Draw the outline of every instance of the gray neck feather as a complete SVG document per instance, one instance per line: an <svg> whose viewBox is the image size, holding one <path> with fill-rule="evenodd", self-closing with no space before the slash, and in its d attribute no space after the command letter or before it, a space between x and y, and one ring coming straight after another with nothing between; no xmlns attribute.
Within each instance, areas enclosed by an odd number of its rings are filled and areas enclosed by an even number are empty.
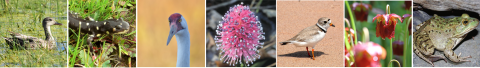
<svg viewBox="0 0 480 68"><path fill-rule="evenodd" d="M176 66L179 67L189 67L190 51L190 37L188 29L186 29L179 31L176 35L177 45L178 43L177 48L177 61Z"/></svg>
<svg viewBox="0 0 480 68"><path fill-rule="evenodd" d="M50 26L44 25L43 28L44 26L44 30L46 38L45 40L48 41L54 40L54 39L52 35L50 30Z"/></svg>

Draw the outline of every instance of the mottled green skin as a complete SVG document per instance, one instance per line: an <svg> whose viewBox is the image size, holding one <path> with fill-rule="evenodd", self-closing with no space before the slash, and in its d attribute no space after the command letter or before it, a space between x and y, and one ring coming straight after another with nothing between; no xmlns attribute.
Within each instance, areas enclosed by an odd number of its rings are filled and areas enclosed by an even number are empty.
<svg viewBox="0 0 480 68"><path fill-rule="evenodd" d="M417 31L415 32L414 33L414 53L418 56L423 59L427 62L434 66L433 62L441 59L445 59L443 56L439 55L433 55L435 49L440 50L438 51L443 51L445 56L450 60L453 62L461 62L468 61L470 61L465 59L470 58L472 57L470 56L464 57L460 57L461 53L457 55L453 52L453 48L455 48L459 43L459 42L465 38L466 34L470 32L477 27L479 23L478 19L470 17L466 14L464 14L460 17L457 17L449 19L445 19L441 17L440 17L435 14L432 18L416 26Z"/></svg>

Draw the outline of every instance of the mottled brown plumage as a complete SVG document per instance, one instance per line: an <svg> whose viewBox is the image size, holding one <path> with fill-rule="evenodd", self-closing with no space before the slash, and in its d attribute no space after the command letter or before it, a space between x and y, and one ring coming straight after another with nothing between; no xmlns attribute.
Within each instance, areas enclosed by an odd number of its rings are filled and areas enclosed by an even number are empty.
<svg viewBox="0 0 480 68"><path fill-rule="evenodd" d="M55 47L55 41L52 34L51 35L50 26L53 25L63 25L55 21L55 19L48 17L46 19L45 17L42 23L45 33L46 38L45 39L41 39L36 37L30 36L25 35L8 31L12 37L13 38L4 38L7 44L8 45L9 45L11 49L16 48L34 49L40 48L51 49Z"/></svg>

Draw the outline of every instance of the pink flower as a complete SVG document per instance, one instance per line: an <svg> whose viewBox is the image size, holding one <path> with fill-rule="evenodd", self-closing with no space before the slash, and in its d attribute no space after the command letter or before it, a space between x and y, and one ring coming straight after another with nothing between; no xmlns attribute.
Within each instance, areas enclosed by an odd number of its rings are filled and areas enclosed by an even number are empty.
<svg viewBox="0 0 480 68"><path fill-rule="evenodd" d="M367 14L368 16L368 11L372 10L371 9L371 5L370 4L360 3L353 3L352 6L354 8L352 8L354 11L355 17L358 21L362 21L363 22L369 20L366 18L368 18Z"/></svg>
<svg viewBox="0 0 480 68"><path fill-rule="evenodd" d="M251 12L249 7L247 6L243 6L243 4L239 4L241 5L236 5L230 8L227 12L222 19L224 21L220 21L216 31L217 35L215 39L217 43L217 47L221 50L220 55L221 56L220 60L223 60L223 62L234 66L239 63L247 64L247 66L248 66L254 62L255 60L260 58L260 54L259 56L257 48L262 48L263 42L258 41L260 40L264 40L265 39L263 29L259 20L257 16L255 16L253 12Z"/></svg>
<svg viewBox="0 0 480 68"><path fill-rule="evenodd" d="M355 45L353 50L354 50L355 63L354 64L355 67L381 67L380 60L381 59L385 59L386 55L386 51L383 47L376 43L372 42L367 42L363 43L359 43L356 45Z"/></svg>
<svg viewBox="0 0 480 68"><path fill-rule="evenodd" d="M376 35L377 37L381 37L383 39L388 38L390 39L394 37L395 27L397 22L396 18L397 20L398 18L401 23L402 21L401 17L397 15L392 13L393 14L378 14L373 18L372 22L375 22L377 24L376 29Z"/></svg>

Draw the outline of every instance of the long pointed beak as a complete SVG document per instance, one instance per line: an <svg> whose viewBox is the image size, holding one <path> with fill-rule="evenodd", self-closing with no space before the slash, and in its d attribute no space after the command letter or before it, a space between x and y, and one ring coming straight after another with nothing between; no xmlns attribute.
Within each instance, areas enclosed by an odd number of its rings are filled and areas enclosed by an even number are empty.
<svg viewBox="0 0 480 68"><path fill-rule="evenodd" d="M54 26L55 25L63 25L61 23L55 22Z"/></svg>
<svg viewBox="0 0 480 68"><path fill-rule="evenodd" d="M329 25L335 27L335 24L334 26L331 22Z"/></svg>
<svg viewBox="0 0 480 68"><path fill-rule="evenodd" d="M176 33L175 29L176 31L175 27L171 26L170 29L168 38L167 43L167 47L169 43L172 38Z"/></svg>

